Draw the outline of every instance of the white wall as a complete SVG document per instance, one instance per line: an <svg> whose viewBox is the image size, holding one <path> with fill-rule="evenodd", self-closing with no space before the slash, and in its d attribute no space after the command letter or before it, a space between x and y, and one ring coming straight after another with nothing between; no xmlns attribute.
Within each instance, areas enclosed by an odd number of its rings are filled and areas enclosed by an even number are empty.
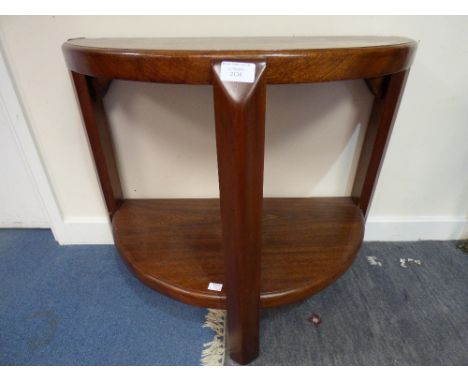
<svg viewBox="0 0 468 382"><path fill-rule="evenodd" d="M89 221L106 226L105 209L70 79L61 53L61 44L70 37L246 36L289 35L402 35L421 41L407 86L372 206L366 238L379 240L456 239L468 234L468 71L468 17L313 17L1 17L0 32L10 65L65 221L86 228ZM217 195L216 160L210 87L175 86L117 81L112 86L106 102L116 141L125 194L129 197L208 197ZM269 87L267 97L267 137L265 175L265 194L290 196L345 195L349 192L363 130L368 117L371 98L361 80L337 83ZM95 241L109 241L110 237L108 230L104 228Z"/></svg>
<svg viewBox="0 0 468 382"><path fill-rule="evenodd" d="M0 202L0 228L22 228L39 227L43 228L50 227L47 215L45 210L30 168L23 152L22 147L16 134L13 118L8 111L7 106L1 93L0 94ZM1 81L5 81L4 77L0 76Z"/></svg>

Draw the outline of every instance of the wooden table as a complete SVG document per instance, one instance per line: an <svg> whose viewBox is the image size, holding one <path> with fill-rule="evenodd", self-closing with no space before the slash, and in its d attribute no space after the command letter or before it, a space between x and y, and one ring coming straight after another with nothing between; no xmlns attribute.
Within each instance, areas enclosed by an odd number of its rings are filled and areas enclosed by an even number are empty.
<svg viewBox="0 0 468 382"><path fill-rule="evenodd" d="M399 37L366 37L218 38L156 39L72 39L63 44L63 50L76 90L118 249L137 277L151 288L183 302L205 307L227 309L230 356L243 365L257 357L259 350L259 309L291 303L316 293L334 281L350 267L362 243L365 219L406 79L417 45L415 41ZM115 152L102 101L113 79L180 84L213 85L220 199L126 199L122 192L115 156ZM349 197L303 198L263 198L263 180L266 85L271 84L311 83L363 78L375 99L359 162L352 193Z"/></svg>

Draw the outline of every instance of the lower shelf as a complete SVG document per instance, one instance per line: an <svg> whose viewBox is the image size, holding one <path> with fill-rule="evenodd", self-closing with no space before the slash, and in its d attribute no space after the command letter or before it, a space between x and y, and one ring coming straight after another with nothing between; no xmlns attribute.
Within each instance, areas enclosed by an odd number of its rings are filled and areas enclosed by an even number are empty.
<svg viewBox="0 0 468 382"><path fill-rule="evenodd" d="M218 199L146 199L142 200L126 200L113 217L113 231L116 244L122 256L137 276L147 285L158 291L183 302L199 306L225 309L226 301L224 290L218 291L207 290L209 283L224 284L224 261L221 249L221 225ZM264 198L263 247L261 261L261 307L272 307L290 303L304 298L322 289L334 281L352 264L363 240L364 224L360 209L356 207L350 198Z"/></svg>

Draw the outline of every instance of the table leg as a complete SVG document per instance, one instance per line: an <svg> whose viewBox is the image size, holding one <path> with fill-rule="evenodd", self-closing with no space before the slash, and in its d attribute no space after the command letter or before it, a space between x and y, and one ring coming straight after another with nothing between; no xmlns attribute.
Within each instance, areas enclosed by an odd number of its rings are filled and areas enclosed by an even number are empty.
<svg viewBox="0 0 468 382"><path fill-rule="evenodd" d="M120 180L115 155L115 151L110 130L102 100L106 93L110 84L111 80L95 78L83 75L75 72L71 72L82 114L97 171L110 218L120 206L123 198Z"/></svg>
<svg viewBox="0 0 468 382"><path fill-rule="evenodd" d="M409 71L404 71L379 78L371 79L366 81L369 88L375 96L374 102L360 157L353 186L352 195L356 203L361 209L365 218L367 217L369 207L374 190L395 119L405 84Z"/></svg>
<svg viewBox="0 0 468 382"><path fill-rule="evenodd" d="M249 363L258 356L259 343L260 270L262 219L265 117L266 88L263 74L266 66L264 62L256 63L255 78L253 83L246 83L222 81L220 77L220 63L213 64L213 81L220 201L223 241L222 246L225 260L228 332L231 358L241 364Z"/></svg>

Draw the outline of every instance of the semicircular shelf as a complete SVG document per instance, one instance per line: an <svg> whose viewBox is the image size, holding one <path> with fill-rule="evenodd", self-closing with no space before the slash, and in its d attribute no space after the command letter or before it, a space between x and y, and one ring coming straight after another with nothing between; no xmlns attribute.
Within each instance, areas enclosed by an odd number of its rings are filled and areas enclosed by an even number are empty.
<svg viewBox="0 0 468 382"><path fill-rule="evenodd" d="M149 199L143 200L126 200L113 217L114 236L120 252L135 274L146 284L156 290L181 301L201 306L216 308L226 308L224 264L224 259L221 249L221 225L218 199ZM361 210L348 198L265 198L263 220L263 248L261 256L261 307L272 307L296 301L311 295L336 280L352 263L362 242L364 226ZM210 283L223 284L221 291L208 290Z"/></svg>

